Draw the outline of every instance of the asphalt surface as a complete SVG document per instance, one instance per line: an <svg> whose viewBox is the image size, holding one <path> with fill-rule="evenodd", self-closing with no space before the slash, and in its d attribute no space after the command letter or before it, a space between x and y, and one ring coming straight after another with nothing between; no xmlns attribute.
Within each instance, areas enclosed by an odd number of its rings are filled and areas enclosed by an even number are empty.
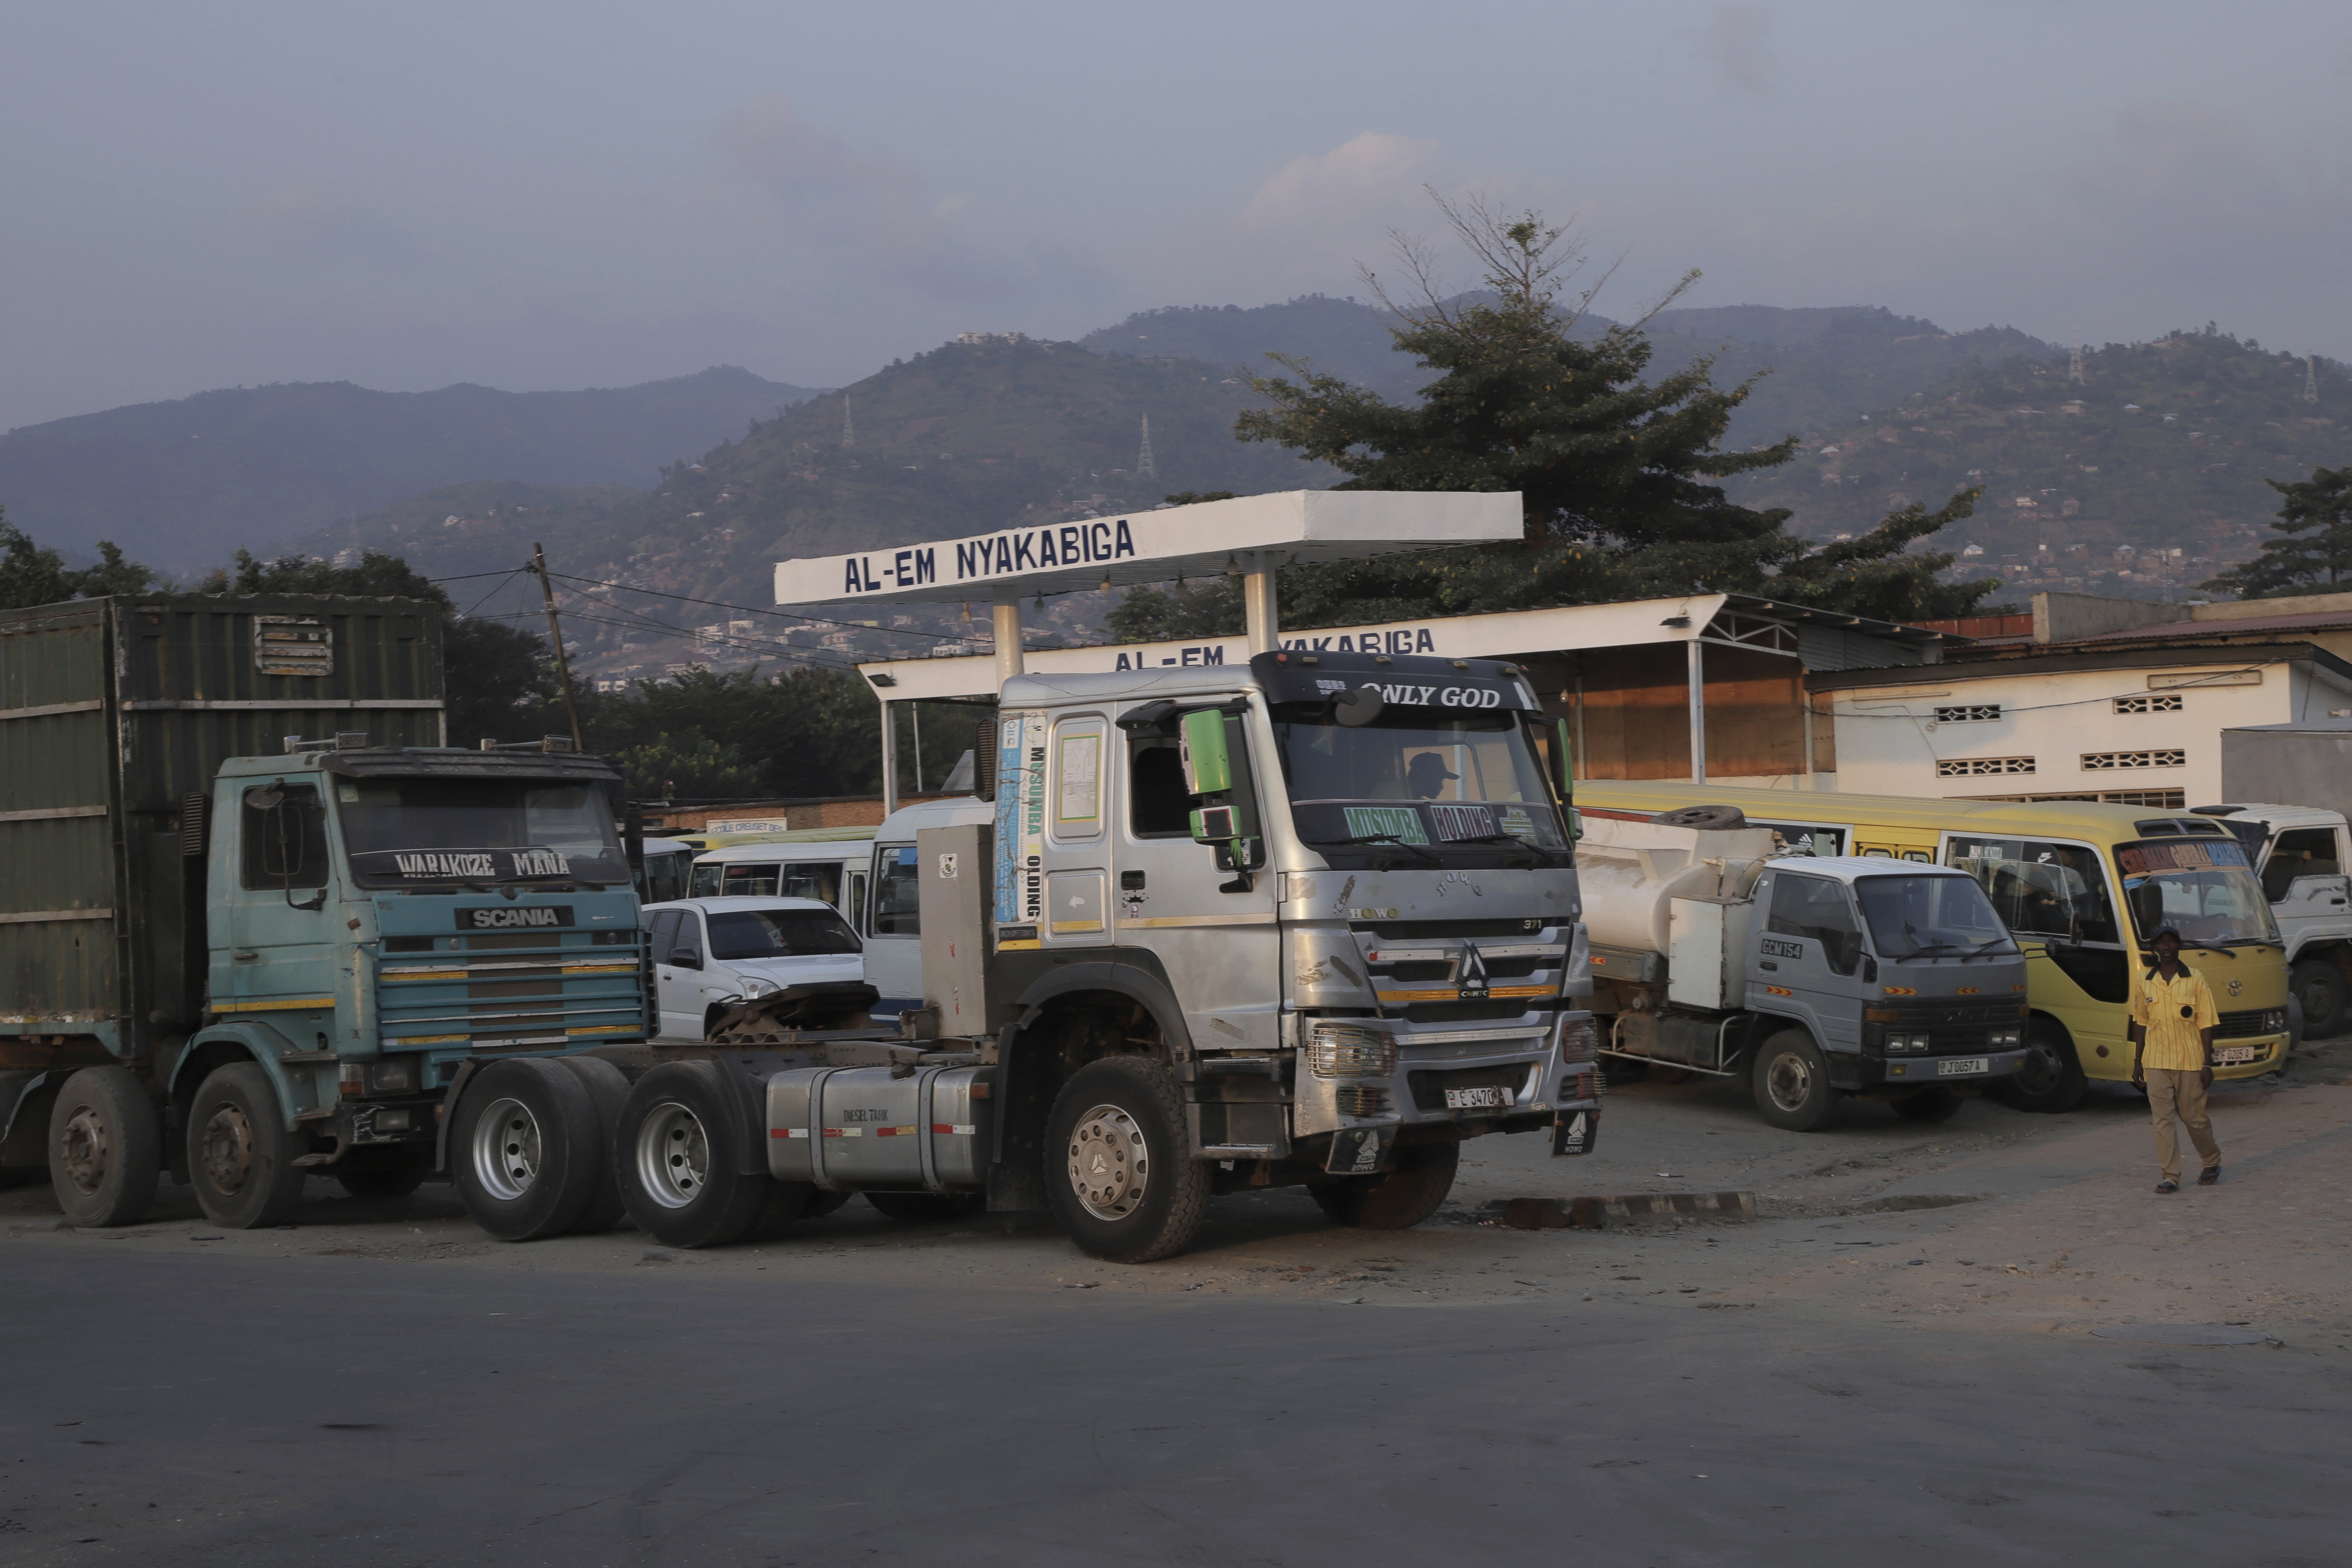
<svg viewBox="0 0 2352 1568"><path fill-rule="evenodd" d="M2179 1347L1784 1313L1515 1300L1390 1309L1324 1300L1122 1295L1061 1285L870 1284L639 1260L625 1269L435 1268L334 1256L173 1251L67 1235L12 1244L1 1258L13 1350L0 1414L0 1563L257 1564L1273 1564L1584 1560L1615 1565L1760 1563L2336 1563L2344 1561L2347 1358L2296 1346Z"/></svg>

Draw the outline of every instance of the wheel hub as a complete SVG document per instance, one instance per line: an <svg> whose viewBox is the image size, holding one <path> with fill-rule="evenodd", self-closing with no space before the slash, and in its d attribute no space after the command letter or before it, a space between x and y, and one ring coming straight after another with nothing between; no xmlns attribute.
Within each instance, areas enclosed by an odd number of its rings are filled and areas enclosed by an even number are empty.
<svg viewBox="0 0 2352 1568"><path fill-rule="evenodd" d="M1801 1110L1811 1096L1812 1085L1812 1074L1808 1064L1794 1052L1787 1052L1775 1057L1769 1065L1766 1080L1768 1092L1775 1106L1784 1112L1793 1113Z"/></svg>
<svg viewBox="0 0 2352 1568"><path fill-rule="evenodd" d="M226 1103L217 1106L206 1120L201 1140L201 1163L207 1180L215 1191L226 1195L239 1193L252 1173L256 1143L251 1126L241 1107Z"/></svg>
<svg viewBox="0 0 2352 1568"><path fill-rule="evenodd" d="M1084 1113L1073 1130L1067 1153L1068 1180L1076 1195L1089 1215L1107 1221L1127 1218L1139 1206L1147 1191L1149 1176L1148 1150L1139 1126L1129 1112L1116 1106L1099 1105Z"/></svg>
<svg viewBox="0 0 2352 1568"><path fill-rule="evenodd" d="M498 1200L510 1202L524 1196L535 1182L542 1161L543 1142L538 1123L529 1108L514 1099L501 1099L485 1109L476 1121L472 1152L475 1175L484 1189Z"/></svg>
<svg viewBox="0 0 2352 1568"><path fill-rule="evenodd" d="M76 1191L85 1196L95 1195L105 1180L110 1163L110 1140L106 1123L94 1108L82 1107L68 1120L59 1146L64 1168Z"/></svg>
<svg viewBox="0 0 2352 1568"><path fill-rule="evenodd" d="M668 1208L683 1208L699 1195L706 1185L711 1163L707 1131L693 1111L680 1103L670 1102L656 1108L641 1125L635 1151L640 1186L654 1201Z"/></svg>

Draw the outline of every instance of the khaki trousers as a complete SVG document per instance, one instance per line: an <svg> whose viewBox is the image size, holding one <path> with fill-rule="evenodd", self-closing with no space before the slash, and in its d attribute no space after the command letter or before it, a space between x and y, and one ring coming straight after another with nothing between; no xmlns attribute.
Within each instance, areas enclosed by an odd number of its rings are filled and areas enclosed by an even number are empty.
<svg viewBox="0 0 2352 1568"><path fill-rule="evenodd" d="M2185 1127L2206 1169L2215 1168L2221 1164L2221 1152L2212 1133L2207 1109L2207 1093L2200 1071L2148 1068L2144 1074L2152 1117L2155 1141L2163 1179L2178 1182L2181 1172L2175 1120Z"/></svg>

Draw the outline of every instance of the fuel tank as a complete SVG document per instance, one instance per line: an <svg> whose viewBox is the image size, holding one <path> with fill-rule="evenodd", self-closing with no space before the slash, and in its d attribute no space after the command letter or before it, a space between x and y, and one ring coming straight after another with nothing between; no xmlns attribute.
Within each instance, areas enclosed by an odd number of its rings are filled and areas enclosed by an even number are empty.
<svg viewBox="0 0 2352 1568"><path fill-rule="evenodd" d="M939 1191L985 1186L992 1143L993 1067L919 1067L800 1068L771 1075L765 1087L770 1173L780 1180L811 1183L828 1191Z"/></svg>
<svg viewBox="0 0 2352 1568"><path fill-rule="evenodd" d="M1744 897L1753 887L1762 863L1774 848L1770 829L1742 826L1719 829L1675 826L1586 811L1577 857L1585 921L1593 944L1664 953L1669 951L1672 900L1677 898L1718 899Z"/></svg>

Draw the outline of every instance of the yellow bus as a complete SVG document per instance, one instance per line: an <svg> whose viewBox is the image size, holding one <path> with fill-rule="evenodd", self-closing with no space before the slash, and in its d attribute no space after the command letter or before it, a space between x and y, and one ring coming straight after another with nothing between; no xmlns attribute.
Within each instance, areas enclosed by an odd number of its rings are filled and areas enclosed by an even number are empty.
<svg viewBox="0 0 2352 1568"><path fill-rule="evenodd" d="M1578 809L1643 816L1706 805L1736 807L1752 826L1771 827L1789 849L1822 855L1882 856L1966 868L1980 882L2027 954L2031 1016L2025 1068L1995 1090L2020 1110L2063 1111L2081 1102L2087 1080L2128 1081L2132 1067L2126 1006L2134 967L2154 964L2146 944L2167 925L2180 932L2187 960L2209 980L2221 1017L2216 1036L2217 1079L2249 1079L2283 1067L2290 1044L2289 987L2284 947L2244 848L2217 819L2160 809L2074 802L2003 803L1726 787L1685 782L1587 780L1575 786Z"/></svg>

